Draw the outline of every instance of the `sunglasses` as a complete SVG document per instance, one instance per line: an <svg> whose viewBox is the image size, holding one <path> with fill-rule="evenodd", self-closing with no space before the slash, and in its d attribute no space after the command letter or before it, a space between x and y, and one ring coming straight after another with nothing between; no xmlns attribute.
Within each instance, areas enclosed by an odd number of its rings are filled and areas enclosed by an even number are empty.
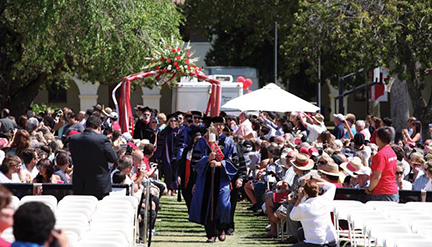
<svg viewBox="0 0 432 247"><path fill-rule="evenodd" d="M318 161L317 163L321 165L325 165L328 163L324 161Z"/></svg>
<svg viewBox="0 0 432 247"><path fill-rule="evenodd" d="M394 174L399 175L403 175L403 172L397 172Z"/></svg>
<svg viewBox="0 0 432 247"><path fill-rule="evenodd" d="M201 117L195 116L193 116L193 119L201 119Z"/></svg>
<svg viewBox="0 0 432 247"><path fill-rule="evenodd" d="M177 122L177 120L171 120L171 122Z"/></svg>

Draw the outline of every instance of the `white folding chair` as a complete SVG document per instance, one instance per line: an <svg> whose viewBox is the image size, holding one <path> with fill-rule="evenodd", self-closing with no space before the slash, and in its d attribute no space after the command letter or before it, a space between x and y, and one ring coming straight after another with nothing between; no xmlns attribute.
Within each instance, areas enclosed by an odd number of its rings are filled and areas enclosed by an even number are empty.
<svg viewBox="0 0 432 247"><path fill-rule="evenodd" d="M412 246L419 247L428 247L432 246L432 240L428 240L420 239L416 240L412 239L404 240L405 239L400 239L396 242L395 247L414 247Z"/></svg>
<svg viewBox="0 0 432 247"><path fill-rule="evenodd" d="M378 212L374 211L375 213L362 214L362 212L358 212L354 214L349 215L348 220L349 218L350 241L353 246L362 245L366 245L367 241L367 234L368 226L379 223L394 223L398 224L400 222L394 221L390 221L390 219L384 216Z"/></svg>
<svg viewBox="0 0 432 247"><path fill-rule="evenodd" d="M121 233L126 236L127 241L131 244L133 242L134 238L133 233L134 235L134 226L130 224L126 223L121 224L118 222L101 222L97 221L99 222L94 222L89 226L91 227L90 232L99 231L116 231Z"/></svg>
<svg viewBox="0 0 432 247"><path fill-rule="evenodd" d="M404 204L406 205L415 207L419 207L422 208L426 206L432 206L432 202L408 202Z"/></svg>
<svg viewBox="0 0 432 247"><path fill-rule="evenodd" d="M2 232L1 237L2 238L10 242L14 242L15 240L13 233L13 229L14 228L10 227L6 229Z"/></svg>
<svg viewBox="0 0 432 247"><path fill-rule="evenodd" d="M412 225L410 224L414 221L423 220L428 220L432 221L432 216L425 215L417 213L405 213L403 214L399 214L395 219L405 224Z"/></svg>
<svg viewBox="0 0 432 247"><path fill-rule="evenodd" d="M88 202L93 204L97 204L98 200L95 196L87 195L88 196L82 195L68 195L63 198L62 201L83 201Z"/></svg>
<svg viewBox="0 0 432 247"><path fill-rule="evenodd" d="M97 210L106 209L124 209L133 210L134 208L132 204L128 201L120 200L116 200L110 199L112 200L102 200L98 202L97 206Z"/></svg>
<svg viewBox="0 0 432 247"><path fill-rule="evenodd" d="M96 210L96 204L88 203L90 202L80 201L74 201L68 200L70 201L65 201L61 200L58 204L58 210L62 210L63 209L67 210L70 208L85 208L89 210L90 210L90 214L93 214Z"/></svg>
<svg viewBox="0 0 432 247"><path fill-rule="evenodd" d="M57 200L54 196L48 195L32 195L30 196L24 196L20 201L20 205L21 205L27 202L33 202L35 201L44 203L49 206L52 210L54 212L56 211L57 207Z"/></svg>
<svg viewBox="0 0 432 247"><path fill-rule="evenodd" d="M101 241L87 240L85 241L80 241L79 244L80 247L125 247L120 244L121 243L116 242L106 241Z"/></svg>
<svg viewBox="0 0 432 247"><path fill-rule="evenodd" d="M394 204L392 205L396 205L399 203L392 201L369 201L365 203L366 206L375 210L377 207L382 206L389 205Z"/></svg>
<svg viewBox="0 0 432 247"><path fill-rule="evenodd" d="M111 232L110 234L102 234L99 232L91 232L91 233L84 236L83 237L81 240L83 242L89 241L90 242L105 242L103 241L115 242L119 244L119 246L128 246L129 244L126 238L123 234L119 233L115 233Z"/></svg>
<svg viewBox="0 0 432 247"><path fill-rule="evenodd" d="M370 226L370 228L367 233L368 239L368 246L371 246L371 243L374 242L376 246L376 244L381 244L382 246L382 243L377 243L377 239L382 239L386 234L403 233L411 233L411 229L407 225L399 224L375 223L374 225Z"/></svg>
<svg viewBox="0 0 432 247"><path fill-rule="evenodd" d="M425 228L423 229L419 229L417 233L418 234L423 236L428 239L431 239L432 241L432 228Z"/></svg>
<svg viewBox="0 0 432 247"><path fill-rule="evenodd" d="M396 243L399 239L408 240L426 239L426 237L417 234L411 233L388 233L378 238L377 239L377 243L383 243L383 246L386 247L394 247Z"/></svg>
<svg viewBox="0 0 432 247"><path fill-rule="evenodd" d="M130 202L134 209L137 209L139 203L137 198L136 198L132 196L108 196L104 197L103 201L107 201L111 202L115 201L114 204L117 201L126 201Z"/></svg>
<svg viewBox="0 0 432 247"><path fill-rule="evenodd" d="M11 202L11 207L15 210L17 210L20 204L20 199L17 197L12 195L11 198L12 199Z"/></svg>
<svg viewBox="0 0 432 247"><path fill-rule="evenodd" d="M120 239L123 239L127 241L127 246L134 246L134 243L136 242L132 242L132 239L130 239L129 233L127 230L123 229L116 229L111 227L105 228L97 228L97 225L96 227L85 233L85 234L83 237L83 238L89 236L89 237L94 236L101 236L110 235L115 236Z"/></svg>
<svg viewBox="0 0 432 247"><path fill-rule="evenodd" d="M372 211L367 209L364 204L352 204L346 203L348 204L338 204L334 205L333 214L334 220L334 224L336 229L336 233L338 237L339 241L351 241L351 233L350 228L347 229L349 230L344 230L340 229L340 221L344 220L348 222L348 227L349 227L348 216L351 213L356 211L363 212L374 212Z"/></svg>
<svg viewBox="0 0 432 247"><path fill-rule="evenodd" d="M88 231L90 227L89 223L87 220L78 218L73 219L69 218L58 218L56 221L56 226L58 226L57 228L61 228L60 226L66 226L70 225L79 226L84 230L82 231Z"/></svg>
<svg viewBox="0 0 432 247"><path fill-rule="evenodd" d="M63 222L59 224L56 223L55 229L60 229L66 231L70 231L74 232L78 235L79 239L83 233L89 229L85 229L83 225L75 222L67 222L65 223Z"/></svg>
<svg viewBox="0 0 432 247"><path fill-rule="evenodd" d="M56 215L62 216L67 215L73 215L80 214L85 215L88 219L88 221L91 221L93 215L90 209L86 208L62 208L57 211L59 212L56 212Z"/></svg>
<svg viewBox="0 0 432 247"><path fill-rule="evenodd" d="M68 243L69 247L76 247L78 246L79 238L78 234L76 232L70 231L65 231L66 237L67 235Z"/></svg>
<svg viewBox="0 0 432 247"><path fill-rule="evenodd" d="M431 229L432 227L432 220L415 220L411 222L411 228L413 233L417 233L420 229Z"/></svg>

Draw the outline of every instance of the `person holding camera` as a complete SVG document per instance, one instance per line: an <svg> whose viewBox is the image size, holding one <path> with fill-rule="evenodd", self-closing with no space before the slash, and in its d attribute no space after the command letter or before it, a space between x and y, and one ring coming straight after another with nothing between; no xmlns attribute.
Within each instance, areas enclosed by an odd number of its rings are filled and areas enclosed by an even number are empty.
<svg viewBox="0 0 432 247"><path fill-rule="evenodd" d="M336 191L336 186L333 184L317 177L310 176L310 178L305 178L303 181L303 186L298 189L298 198L290 214L290 219L294 221L300 221L302 225L302 229L304 234L304 240L300 230L299 228L299 239L301 242L294 244L293 247L322 246L331 247L336 246L336 234L330 215L333 208L333 201ZM322 195L318 196L321 187L325 191Z"/></svg>
<svg viewBox="0 0 432 247"><path fill-rule="evenodd" d="M60 231L54 230L56 220L53 212L48 206L40 202L27 202L20 206L13 216L13 234L15 238L15 242L10 246L15 247L63 247L67 247L68 243L66 235L64 231Z"/></svg>
<svg viewBox="0 0 432 247"><path fill-rule="evenodd" d="M290 213L295 204L298 200L298 188L300 187L302 178L306 173L312 169L314 165L314 161L305 154L301 153L296 155L296 158L292 161L290 161L293 167L295 174L292 185L290 187L291 192L288 196L286 203L286 216ZM266 205L266 209L270 222L270 231L266 234L261 237L266 238L271 238L277 236L277 224L279 221L278 216L276 212L281 205L280 203L276 203L273 201L273 197L270 193L267 194L265 199ZM293 244L298 242L297 234L297 230L300 226L300 222L291 219L287 216L288 235L292 235L284 242Z"/></svg>

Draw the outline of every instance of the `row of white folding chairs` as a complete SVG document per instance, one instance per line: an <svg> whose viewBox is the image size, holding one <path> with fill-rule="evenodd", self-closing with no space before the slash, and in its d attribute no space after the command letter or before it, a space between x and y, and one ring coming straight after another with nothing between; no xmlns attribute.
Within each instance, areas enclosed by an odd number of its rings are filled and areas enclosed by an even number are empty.
<svg viewBox="0 0 432 247"><path fill-rule="evenodd" d="M383 214L385 213L378 211L376 206L380 203L373 202L366 204L356 201L335 201L334 210L333 209L334 216L334 220L337 233L340 241L344 240L350 242L352 246L363 245L367 245L370 241L367 234L367 226L376 222L380 223L383 222L389 222L390 224L390 219ZM343 230L345 231L339 229L339 220L346 220L348 223L348 230Z"/></svg>
<svg viewBox="0 0 432 247"><path fill-rule="evenodd" d="M342 241L350 241L352 246L353 245L352 240L352 234L351 227L347 230L342 230L339 224L339 222L343 220L348 222L348 215L354 210L362 210L366 209L365 205L362 203L358 201L348 200L334 200L333 203L333 220L336 231L338 238L339 239L338 244Z"/></svg>
<svg viewBox="0 0 432 247"><path fill-rule="evenodd" d="M335 223L337 224L339 219L347 218L350 227L348 233L344 236L348 236L345 240L350 240L352 245L369 245L373 242L376 245L382 246L387 240L391 244L386 246L392 246L394 242L390 241L397 239L387 232L390 228L394 232L400 231L404 234L398 236L402 236L414 238L415 227L420 228L421 221L418 220L423 219L423 225L427 225L428 221L424 221L425 219L430 220L430 216L426 214L422 214L411 205L398 204L393 202L369 202L365 204L361 204L352 202L336 202L335 210ZM414 203L420 207L428 206L432 204L422 204ZM409 222L415 222L415 225L410 225ZM422 236L417 236L418 240L424 237ZM383 227L385 225L389 225L393 227ZM432 221L428 224L432 226Z"/></svg>
<svg viewBox="0 0 432 247"><path fill-rule="evenodd" d="M20 200L17 198L13 197L12 202L15 208L26 202L35 201L43 202L51 208L55 214L57 220L56 223L56 228L65 230L69 238L69 245L72 247L77 246L80 241L83 234L90 230L90 223L92 222L94 214L103 212L108 208L112 211L113 215L103 215L109 219L117 215L125 217L133 222L136 218L138 202L136 198L129 196L106 196L103 201L98 201L96 197L92 196L81 196L71 195L64 197L57 205L57 200L54 196L45 195L41 196L25 196ZM135 228L129 232L124 233L128 236L128 242L132 244L134 241ZM10 237L7 230L5 232L6 237ZM88 241L89 237L85 239Z"/></svg>
<svg viewBox="0 0 432 247"><path fill-rule="evenodd" d="M98 202L96 211L93 216L91 223L90 221L89 231L84 233L77 246L101 246L100 243L110 242L110 246L119 246L117 247L131 246L135 246L136 224L136 215L138 204L137 198L131 197L109 196Z"/></svg>

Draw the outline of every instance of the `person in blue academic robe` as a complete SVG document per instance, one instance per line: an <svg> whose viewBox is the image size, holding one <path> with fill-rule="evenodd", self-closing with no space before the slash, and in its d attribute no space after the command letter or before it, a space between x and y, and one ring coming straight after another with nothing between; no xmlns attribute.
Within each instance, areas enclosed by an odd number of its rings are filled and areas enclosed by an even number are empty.
<svg viewBox="0 0 432 247"><path fill-rule="evenodd" d="M196 173L196 182L189 214L189 220L205 226L206 234L208 239L207 242L214 242L217 236L221 242L225 240L225 230L230 222L230 213L231 209L230 198L231 185L230 182L237 173L237 169L233 161L233 154L237 154L235 142L232 138L222 134L224 126L224 119L221 117L214 117L212 121L217 130L217 134L218 138L217 143L224 155L224 159L219 162L215 160L215 153L211 151L207 142L204 137L198 140L194 148L194 157L199 156L202 158L195 164L194 169ZM214 172L213 209L213 218L211 214L211 182L212 172Z"/></svg>
<svg viewBox="0 0 432 247"><path fill-rule="evenodd" d="M202 112L198 111L192 111L192 123L189 127L185 127L184 129L180 128L179 131L180 135L177 146L177 161L178 159L179 161L183 154L184 149L193 144L193 141L195 134L203 129L203 127L200 122L202 120L203 114Z"/></svg>
<svg viewBox="0 0 432 247"><path fill-rule="evenodd" d="M161 161L161 175L165 178L165 182L167 186L168 194L172 194L177 188L177 154L176 139L178 138L177 133L178 130L177 119L175 115L169 115L166 127L161 132L158 136L157 147L154 157Z"/></svg>

